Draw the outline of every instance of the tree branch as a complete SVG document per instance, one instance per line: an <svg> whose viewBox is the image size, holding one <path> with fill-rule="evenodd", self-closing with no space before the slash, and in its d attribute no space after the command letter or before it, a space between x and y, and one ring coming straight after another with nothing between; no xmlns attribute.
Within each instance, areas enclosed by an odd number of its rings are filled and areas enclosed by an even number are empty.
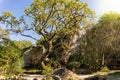
<svg viewBox="0 0 120 80"><path fill-rule="evenodd" d="M52 7L50 8L52 8L46 20L43 25L43 30L45 26L50 18L51 14L53 16L55 12L52 14L55 3L53 3Z"/></svg>
<svg viewBox="0 0 120 80"><path fill-rule="evenodd" d="M14 29L6 29L9 31L13 32L17 34L19 33L23 36L31 38L35 40L38 40L30 35L23 34L20 30Z"/></svg>
<svg viewBox="0 0 120 80"><path fill-rule="evenodd" d="M24 34L20 32L21 35L26 37L33 38L31 39L37 40L37 39L29 35Z"/></svg>

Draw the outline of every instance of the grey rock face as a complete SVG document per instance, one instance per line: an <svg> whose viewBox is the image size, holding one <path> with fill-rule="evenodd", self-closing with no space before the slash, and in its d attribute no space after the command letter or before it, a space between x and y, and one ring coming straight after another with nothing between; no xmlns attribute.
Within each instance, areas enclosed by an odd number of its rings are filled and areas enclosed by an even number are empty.
<svg viewBox="0 0 120 80"><path fill-rule="evenodd" d="M60 68L62 69L58 69L53 72L53 75L57 75L60 76L61 80L79 80L78 77L78 75L69 70L65 68Z"/></svg>

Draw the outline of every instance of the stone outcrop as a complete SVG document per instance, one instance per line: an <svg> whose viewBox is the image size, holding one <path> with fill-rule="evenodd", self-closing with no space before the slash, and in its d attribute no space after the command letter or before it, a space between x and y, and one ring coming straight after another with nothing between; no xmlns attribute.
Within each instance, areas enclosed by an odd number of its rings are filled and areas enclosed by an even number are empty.
<svg viewBox="0 0 120 80"><path fill-rule="evenodd" d="M39 52L41 52L41 48L32 46L33 47L29 47L25 49L24 50L23 54L24 62L26 67L33 66L35 66L39 64L39 60L41 59L42 54Z"/></svg>
<svg viewBox="0 0 120 80"><path fill-rule="evenodd" d="M68 61L69 57L73 54L79 49L80 43L82 37L85 33L85 31L86 30L83 29L79 30L79 32L74 34L73 38L71 39L70 44L71 45L69 50L64 54L66 54L65 57L66 61Z"/></svg>
<svg viewBox="0 0 120 80"><path fill-rule="evenodd" d="M53 72L53 75L57 75L60 76L61 80L79 80L78 77L78 75L69 70L65 68L60 68L62 69L58 69Z"/></svg>
<svg viewBox="0 0 120 80"><path fill-rule="evenodd" d="M46 76L41 80L50 80L48 79L53 80L61 80L60 76L56 75L48 75L50 76Z"/></svg>

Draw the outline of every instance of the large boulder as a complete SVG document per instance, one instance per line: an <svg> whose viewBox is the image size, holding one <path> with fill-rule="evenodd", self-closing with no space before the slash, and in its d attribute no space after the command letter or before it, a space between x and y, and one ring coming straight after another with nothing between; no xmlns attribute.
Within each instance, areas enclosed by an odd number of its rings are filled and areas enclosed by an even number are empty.
<svg viewBox="0 0 120 80"><path fill-rule="evenodd" d="M60 76L61 80L79 80L78 77L78 75L69 70L65 68L60 68L62 69L58 69L53 72L53 75L57 75Z"/></svg>
<svg viewBox="0 0 120 80"><path fill-rule="evenodd" d="M42 54L41 53L41 49L42 48L33 46L31 47L25 48L23 52L23 56L25 65L26 67L35 66L39 64L39 59L40 61Z"/></svg>
<svg viewBox="0 0 120 80"><path fill-rule="evenodd" d="M45 77L40 80L61 80L61 78L57 75L46 75Z"/></svg>

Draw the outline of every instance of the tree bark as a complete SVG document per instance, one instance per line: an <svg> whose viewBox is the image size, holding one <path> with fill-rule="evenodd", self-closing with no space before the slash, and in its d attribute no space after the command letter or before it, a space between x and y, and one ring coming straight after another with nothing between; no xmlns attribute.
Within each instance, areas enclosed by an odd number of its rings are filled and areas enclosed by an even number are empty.
<svg viewBox="0 0 120 80"><path fill-rule="evenodd" d="M46 66L44 62L49 55L51 54L52 48L52 43L50 42L48 42L48 47L46 52L44 53L43 54L40 60L40 67L43 71L44 70Z"/></svg>
<svg viewBox="0 0 120 80"><path fill-rule="evenodd" d="M44 53L40 60L40 67L42 70L45 69L45 65L46 66L44 62L49 55L51 53L47 52L45 53Z"/></svg>

